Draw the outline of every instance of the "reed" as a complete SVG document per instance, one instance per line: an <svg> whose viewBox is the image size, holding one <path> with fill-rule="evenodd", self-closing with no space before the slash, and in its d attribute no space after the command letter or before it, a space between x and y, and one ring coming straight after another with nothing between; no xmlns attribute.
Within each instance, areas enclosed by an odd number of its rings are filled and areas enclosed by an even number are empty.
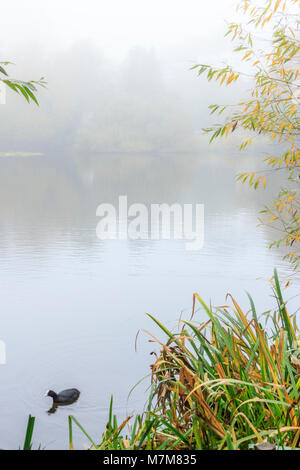
<svg viewBox="0 0 300 470"><path fill-rule="evenodd" d="M153 321L163 330L167 337L167 341L160 344L161 350L152 368L152 382L155 386L156 403L152 414L159 417L160 425L156 431L155 446L167 440L168 448L209 449L247 449L251 445L261 444L265 439L275 444L277 448L289 447L296 448L300 442L299 386L300 383L299 336L295 316L289 315L283 299L276 269L274 275L274 296L277 304L273 315L268 315L271 325L262 324L261 320L257 315L253 300L249 294L250 310L246 315L234 299L229 295L233 307L213 308L207 305L198 294L194 294L193 319L197 302L208 316L207 322L199 323L192 320L183 322L181 329L177 334L172 333L153 317Z"/></svg>

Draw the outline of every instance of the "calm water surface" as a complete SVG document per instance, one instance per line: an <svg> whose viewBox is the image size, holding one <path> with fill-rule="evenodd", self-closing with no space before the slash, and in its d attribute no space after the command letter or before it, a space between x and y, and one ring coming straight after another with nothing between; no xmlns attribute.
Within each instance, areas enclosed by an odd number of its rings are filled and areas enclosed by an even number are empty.
<svg viewBox="0 0 300 470"><path fill-rule="evenodd" d="M146 312L155 315L170 328L176 327L179 316L188 317L191 311L193 293L197 292L217 306L223 304L227 292L234 294L244 308L248 308L245 290L252 293L260 313L274 305L268 283L275 265L283 277L289 276L289 266L282 262L280 252L268 250L268 245L274 235L257 226L256 214L270 195L267 191L254 194L234 181L234 176L239 167L238 159L213 156L209 159L201 155L123 155L63 156L50 154L39 157L10 157L0 159L0 282L1 292L0 339L6 342L7 364L0 366L0 448L16 448L23 443L28 414L35 416L34 447L40 445L49 449L68 448L67 417L71 412L97 441L105 427L110 394L114 395L115 411L121 418L134 411L141 410L145 402L147 381L136 389L127 402L128 394L132 386L150 371L151 358L150 353L155 347L143 333L139 336L137 353L134 348L135 337L139 328L160 334L147 317ZM183 241L115 241L99 241L96 236L96 207L102 202L116 203L119 195L128 195L128 203L205 203L205 241L203 249L197 252L186 252ZM75 386L82 391L78 402L48 415L51 399L43 396L47 389L60 390ZM292 311L296 310L300 282L296 279L286 293ZM76 448L82 448L87 439L75 430L74 441ZM197 318L205 318L200 311Z"/></svg>

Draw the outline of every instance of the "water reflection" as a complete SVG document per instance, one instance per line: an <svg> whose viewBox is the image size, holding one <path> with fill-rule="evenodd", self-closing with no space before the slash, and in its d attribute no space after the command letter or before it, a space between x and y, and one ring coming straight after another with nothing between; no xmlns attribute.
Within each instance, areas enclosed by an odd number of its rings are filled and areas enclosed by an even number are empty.
<svg viewBox="0 0 300 470"><path fill-rule="evenodd" d="M61 407L68 406L73 404L74 403L78 400L78 397L74 399L66 402L60 403L55 403L54 401L51 407L47 412L49 414L54 414L60 406Z"/></svg>

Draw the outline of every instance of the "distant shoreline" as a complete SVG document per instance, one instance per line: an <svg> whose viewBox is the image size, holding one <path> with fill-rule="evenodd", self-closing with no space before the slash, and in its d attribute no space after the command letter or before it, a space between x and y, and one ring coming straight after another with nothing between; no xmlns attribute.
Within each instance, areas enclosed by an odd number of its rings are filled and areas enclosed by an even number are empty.
<svg viewBox="0 0 300 470"><path fill-rule="evenodd" d="M0 152L0 157L22 157L39 156L43 156L44 154L45 153L35 152Z"/></svg>

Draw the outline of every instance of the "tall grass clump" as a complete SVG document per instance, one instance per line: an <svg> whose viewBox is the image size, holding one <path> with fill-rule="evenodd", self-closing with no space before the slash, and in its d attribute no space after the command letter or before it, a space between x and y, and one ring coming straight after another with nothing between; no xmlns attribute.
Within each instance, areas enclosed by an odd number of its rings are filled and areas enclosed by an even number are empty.
<svg viewBox="0 0 300 470"><path fill-rule="evenodd" d="M183 321L178 332L171 332L156 319L149 315L166 336L166 341L161 341L151 335L152 339L159 345L159 352L152 367L151 384L148 407L142 415L136 416L131 425L132 417L128 417L120 426L112 412L112 402L109 413L109 421L100 443L96 444L90 440L94 449L211 449L226 450L262 448L266 442L279 449L300 447L299 387L300 383L300 340L295 315L289 315L283 299L277 274L275 269L273 290L277 308L264 321L258 316L252 299L249 294L250 310L245 314L231 295L227 295L233 305L213 308L207 305L198 294L194 294L193 313L190 321ZM207 314L206 322L196 322L196 305ZM128 432L124 437L125 426L129 421Z"/></svg>
<svg viewBox="0 0 300 470"><path fill-rule="evenodd" d="M273 315L268 315L272 325L261 324L252 299L249 295L251 309L246 315L230 295L232 307L213 308L207 305L198 294L194 294L193 319L197 302L206 313L208 318L206 322L185 321L180 332L173 334L158 321L152 317L156 324L163 330L167 337L166 343L160 342L161 350L152 368L152 382L155 387L156 404L152 413L159 417L160 425L155 437L156 445L166 440L168 448L211 449L245 449L268 440L280 448L286 447L297 448L300 442L300 415L299 411L300 357L299 331L296 324L296 317L288 314L282 295L276 269L274 275L274 294L277 305Z"/></svg>

